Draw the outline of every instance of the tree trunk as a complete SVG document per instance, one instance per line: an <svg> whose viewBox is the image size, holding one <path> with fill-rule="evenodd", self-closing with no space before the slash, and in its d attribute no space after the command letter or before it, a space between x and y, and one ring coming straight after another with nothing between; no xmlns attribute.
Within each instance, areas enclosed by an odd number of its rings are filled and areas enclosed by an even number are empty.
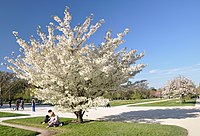
<svg viewBox="0 0 200 136"><path fill-rule="evenodd" d="M80 111L75 111L74 114L75 114L77 118L77 122L79 123L83 123L83 116L85 112L86 111L78 110Z"/></svg>
<svg viewBox="0 0 200 136"><path fill-rule="evenodd" d="M182 96L181 94L179 100L180 104L182 104Z"/></svg>
<svg viewBox="0 0 200 136"><path fill-rule="evenodd" d="M185 95L181 94L179 100L180 98L180 104L184 103L185 101L184 96Z"/></svg>

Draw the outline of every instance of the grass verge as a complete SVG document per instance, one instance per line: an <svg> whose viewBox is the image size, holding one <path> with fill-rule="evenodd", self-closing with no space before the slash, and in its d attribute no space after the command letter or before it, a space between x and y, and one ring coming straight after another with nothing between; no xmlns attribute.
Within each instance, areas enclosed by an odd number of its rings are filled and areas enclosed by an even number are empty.
<svg viewBox="0 0 200 136"><path fill-rule="evenodd" d="M196 99L191 99L187 100L181 104L179 101L179 99L172 99L174 100L164 101L158 102L146 104L136 105L130 105L133 106L194 106L196 103Z"/></svg>
<svg viewBox="0 0 200 136"><path fill-rule="evenodd" d="M11 127L0 125L0 136L34 136L40 133L36 132L35 132L27 130L20 129L12 127Z"/></svg>
<svg viewBox="0 0 200 136"><path fill-rule="evenodd" d="M132 104L146 102L155 101L160 99L137 99L135 100L116 100L110 101L110 105L113 106L119 106L123 105Z"/></svg>
<svg viewBox="0 0 200 136"><path fill-rule="evenodd" d="M86 136L187 136L187 130L183 128L176 126L165 125L155 124L132 123L115 122L97 121L90 121L92 122L81 123L83 124L70 123L65 125L61 127L49 128L48 129L54 130L58 132L56 136L79 136L77 135ZM43 117L34 117L36 118L16 119L4 121L10 123L37 127L44 128L47 126L39 123L43 120ZM61 121L69 122L73 120L74 119L65 118L61 118Z"/></svg>
<svg viewBox="0 0 200 136"><path fill-rule="evenodd" d="M10 117L23 116L29 116L29 114L22 114L12 113L4 112L0 112L0 118L5 117Z"/></svg>

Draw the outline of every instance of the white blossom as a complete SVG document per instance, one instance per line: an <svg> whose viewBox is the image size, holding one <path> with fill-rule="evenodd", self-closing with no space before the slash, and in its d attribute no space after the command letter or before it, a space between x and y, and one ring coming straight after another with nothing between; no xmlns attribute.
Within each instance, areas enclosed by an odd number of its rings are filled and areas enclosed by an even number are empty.
<svg viewBox="0 0 200 136"><path fill-rule="evenodd" d="M195 86L193 82L187 78L183 76L178 76L180 77L176 77L175 79L169 81L163 89L162 94L163 96L168 97L172 97L177 98L188 95L189 94L196 94L196 91Z"/></svg>
<svg viewBox="0 0 200 136"><path fill-rule="evenodd" d="M21 55L15 59L6 57L5 58L8 62L7 67L17 74L18 77L28 80L30 84L34 85L36 87L35 94L38 98L44 100L45 102L54 104L58 109L70 111L74 112L80 110L86 111L93 106L101 105L108 101L101 98L103 92L113 90L120 86L122 84L127 82L129 78L133 77L143 69L146 66L142 64L136 64L135 62L143 57L145 53L136 54L136 50L126 51L126 49L118 50L118 46L124 42L123 37L130 31L126 28L124 32L117 34L117 38L112 38L110 30L107 32L105 38L101 45L97 46L93 44L85 44L85 42L91 35L95 33L100 26L104 23L103 19L98 22L94 25L90 25L91 21L91 16L86 18L85 22L81 25L71 28L70 23L72 18L67 7L64 13L65 15L62 21L57 15L52 18L58 23L57 26L52 23L49 24L48 29L48 33L46 34L42 31L39 25L37 32L41 40L34 39L31 35L30 42L26 42L18 36L18 32L13 32L20 47ZM54 33L55 30L60 32L59 33Z"/></svg>

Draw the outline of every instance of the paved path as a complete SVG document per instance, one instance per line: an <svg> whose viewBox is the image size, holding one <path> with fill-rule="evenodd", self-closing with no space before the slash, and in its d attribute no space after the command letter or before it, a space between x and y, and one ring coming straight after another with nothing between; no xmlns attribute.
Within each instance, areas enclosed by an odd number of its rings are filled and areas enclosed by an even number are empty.
<svg viewBox="0 0 200 136"><path fill-rule="evenodd" d="M85 119L100 119L116 121L135 122L156 123L174 125L180 126L185 128L188 130L189 134L188 136L199 136L200 134L199 124L200 122L200 98L199 100L198 98L196 106L172 107L135 107L131 107L127 105L119 106L108 108L99 107L99 108L89 110L89 112L86 112L84 116ZM32 116L30 117L42 116L46 115L49 109L53 109L58 115L62 117L66 117L75 118L75 115L71 113L65 113L56 111L53 107L49 106L37 106L36 108L36 112L32 112L30 107L25 107L25 111L11 111L10 109L6 108L0 108L0 111L29 114ZM4 120L9 118L0 118L0 123L3 119ZM144 102L147 103L153 103L151 102ZM44 135L46 134L43 131Z"/></svg>
<svg viewBox="0 0 200 136"><path fill-rule="evenodd" d="M196 104L194 108L189 108L185 110L189 110L192 112L187 112L186 118L174 119L160 120L163 121L163 124L175 125L180 126L187 129L189 133L189 135L187 136L200 136L200 99L198 99Z"/></svg>

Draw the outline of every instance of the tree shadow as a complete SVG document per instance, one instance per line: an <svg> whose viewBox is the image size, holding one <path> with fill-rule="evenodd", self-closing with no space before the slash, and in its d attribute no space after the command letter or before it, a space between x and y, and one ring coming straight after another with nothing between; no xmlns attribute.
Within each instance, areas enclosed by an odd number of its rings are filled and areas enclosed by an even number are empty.
<svg viewBox="0 0 200 136"><path fill-rule="evenodd" d="M182 119L198 117L199 115L200 110L198 109L181 109L177 108L175 109L161 109L149 110L135 111L125 112L118 115L115 115L107 116L103 118L101 118L102 120L113 121L134 122L138 122L151 123L160 123L162 122L158 120L161 119Z"/></svg>
<svg viewBox="0 0 200 136"><path fill-rule="evenodd" d="M80 124L91 123L95 121L96 120L86 120L84 119L82 123L80 123L76 120L78 119L74 119L70 120L63 121L63 122L65 125L70 124Z"/></svg>

